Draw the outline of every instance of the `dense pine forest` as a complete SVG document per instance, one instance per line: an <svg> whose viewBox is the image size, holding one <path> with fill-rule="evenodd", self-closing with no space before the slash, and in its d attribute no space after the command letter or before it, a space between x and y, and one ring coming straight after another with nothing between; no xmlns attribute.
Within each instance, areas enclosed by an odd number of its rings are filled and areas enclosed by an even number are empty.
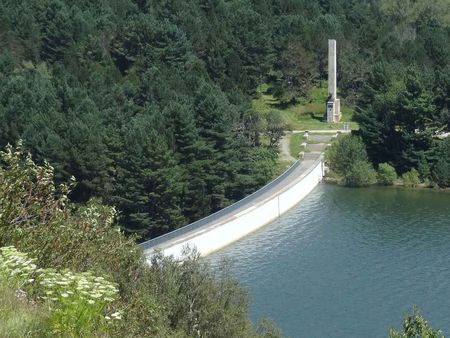
<svg viewBox="0 0 450 338"><path fill-rule="evenodd" d="M356 107L355 119L360 125L360 133L373 163L389 162L401 173L415 166L423 177L432 177L444 187L450 184L450 145L434 136L449 130L450 70L450 17L447 1L349 0L154 0L69 1L65 0L4 0L0 5L0 148L21 138L39 164L46 160L54 167L57 182L66 182L73 174L78 182L70 196L73 202L85 202L94 197L117 207L122 228L149 238L181 226L226 206L258 188L273 177L276 163L276 144L266 141L277 121L254 110L250 104L260 84L269 82L277 96L291 102L326 78L327 38L338 40L338 81L344 104Z"/></svg>

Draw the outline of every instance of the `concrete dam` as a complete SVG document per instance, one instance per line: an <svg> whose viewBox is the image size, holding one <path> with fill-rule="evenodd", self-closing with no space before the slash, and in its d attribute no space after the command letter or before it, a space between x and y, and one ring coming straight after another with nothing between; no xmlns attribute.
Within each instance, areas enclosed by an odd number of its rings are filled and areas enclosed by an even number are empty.
<svg viewBox="0 0 450 338"><path fill-rule="evenodd" d="M324 159L321 151L317 152L306 153L303 159L297 161L281 175L254 193L235 203L219 211L204 218L168 233L140 244L146 255L150 256L156 251L162 251L164 255L171 255L178 259L182 257L183 250L187 247L195 248L201 256L205 256L226 246L238 240L252 232L266 225L279 217L298 203L307 195L321 182L324 175Z"/></svg>

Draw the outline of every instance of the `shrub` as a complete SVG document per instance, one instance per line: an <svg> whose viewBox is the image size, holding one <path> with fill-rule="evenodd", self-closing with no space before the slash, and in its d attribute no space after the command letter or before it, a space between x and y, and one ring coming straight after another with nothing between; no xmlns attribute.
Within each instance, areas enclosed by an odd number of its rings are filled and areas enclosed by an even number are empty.
<svg viewBox="0 0 450 338"><path fill-rule="evenodd" d="M340 183L350 187L357 187L368 186L376 182L376 173L372 166L369 162L365 161L355 161L345 173Z"/></svg>
<svg viewBox="0 0 450 338"><path fill-rule="evenodd" d="M49 324L52 334L61 335L74 334L78 336L90 336L94 333L108 332L108 320L121 320L121 314L117 311L111 314L106 313L109 306L117 297L118 290L114 285L101 276L97 277L88 272L82 273L74 273L68 270L58 272L53 269L38 269L28 255L20 252L12 247L0 248L0 281L2 281L28 299L32 296L35 302L44 302L49 314Z"/></svg>
<svg viewBox="0 0 450 338"><path fill-rule="evenodd" d="M121 313L118 311L107 313L109 306L117 297L118 290L114 285L100 276L97 277L88 272L82 273L74 273L68 270L58 272L52 269L44 269L38 276L38 288L39 298L45 301L46 306L50 312L50 322L54 333L61 334L69 332L73 333L77 336L88 336L95 332L108 332L108 320L121 320Z"/></svg>
<svg viewBox="0 0 450 338"><path fill-rule="evenodd" d="M359 137L348 135L342 135L326 150L325 156L330 169L340 177L340 183L347 186L357 187L360 186L366 186L376 182L376 173L372 166L368 161L367 153L364 145L362 141Z"/></svg>
<svg viewBox="0 0 450 338"><path fill-rule="evenodd" d="M13 247L4 247L0 249L0 337L45 337L50 330L47 319L47 312L36 304L32 304L24 287L33 283L37 267L29 257L24 253L19 252Z"/></svg>
<svg viewBox="0 0 450 338"><path fill-rule="evenodd" d="M257 332L263 337L261 338L277 338L283 335L280 329L275 326L271 320L265 318L261 320L258 324L257 328Z"/></svg>
<svg viewBox="0 0 450 338"><path fill-rule="evenodd" d="M86 205L78 206L69 202L67 197L73 184L54 186L53 168L46 164L39 166L33 162L30 156L24 152L20 145L15 149L9 145L5 152L1 152L0 181L0 246L13 246L24 252L28 252L36 258L36 262L39 266L60 269L69 268L73 271L91 271L97 275L109 275L118 283L120 288L127 285L139 275L144 259L140 250L135 244L132 238L126 238L114 224L116 213L114 208L102 205L96 200L89 201Z"/></svg>
<svg viewBox="0 0 450 338"><path fill-rule="evenodd" d="M359 137L348 135L342 135L328 147L325 153L325 157L328 163L329 168L334 171L339 175L344 176L345 172L351 167L353 163L362 161L363 162L367 162L368 158L364 143L362 141Z"/></svg>
<svg viewBox="0 0 450 338"><path fill-rule="evenodd" d="M397 175L394 167L393 167L387 163L381 163L378 168L377 179L379 184L387 186L392 185L393 185L396 179L397 179Z"/></svg>
<svg viewBox="0 0 450 338"><path fill-rule="evenodd" d="M412 315L406 315L403 321L403 330L399 331L395 329L390 329L389 334L389 338L445 338L445 337L440 330L436 330L429 326L428 322L421 316L417 308L414 307Z"/></svg>
<svg viewBox="0 0 450 338"><path fill-rule="evenodd" d="M27 254L19 252L15 248L10 246L11 247L4 247L0 248L0 279L7 283L11 287L15 289L19 289L25 285L34 281L34 278L32 278L36 271L36 265L32 262L36 261L34 259L30 259Z"/></svg>
<svg viewBox="0 0 450 338"><path fill-rule="evenodd" d="M402 177L403 183L405 187L416 187L420 182L419 174L416 169L412 168L411 170L403 174Z"/></svg>

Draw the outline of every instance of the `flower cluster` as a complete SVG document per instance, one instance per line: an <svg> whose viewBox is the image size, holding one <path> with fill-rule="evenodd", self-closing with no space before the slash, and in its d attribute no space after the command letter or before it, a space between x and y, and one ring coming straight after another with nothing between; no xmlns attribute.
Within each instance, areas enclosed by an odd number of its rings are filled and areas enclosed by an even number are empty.
<svg viewBox="0 0 450 338"><path fill-rule="evenodd" d="M30 283L34 281L32 277L37 270L37 266L33 263L34 259L29 258L26 254L18 251L13 247L9 246L0 248L0 277L4 278L9 284L15 284L14 287L22 287L26 282Z"/></svg>
<svg viewBox="0 0 450 338"><path fill-rule="evenodd" d="M40 297L45 303L53 315L55 329L54 333L59 333L67 331L75 331L77 335L82 336L96 329L107 330L106 327L111 319L120 320L122 315L119 311L109 315L112 308L111 303L118 297L118 290L116 286L101 276L95 276L88 272L80 273L75 273L69 270L58 271L51 269L47 269L42 271L37 280Z"/></svg>
<svg viewBox="0 0 450 338"><path fill-rule="evenodd" d="M80 273L76 273L66 270L59 272L52 269L47 269L42 271L41 275L39 277L39 284L44 295L40 297L45 300L56 301L66 298L76 298L81 301L93 305L96 303L102 303L107 304L112 302L117 298L118 290L115 285L111 283L104 278L95 276L88 272Z"/></svg>
<svg viewBox="0 0 450 338"><path fill-rule="evenodd" d="M27 298L29 294L43 301L50 313L50 321L55 335L64 332L72 332L77 336L85 336L96 330L107 332L108 323L114 320L122 319L122 311L114 311L112 304L118 297L118 287L101 276L96 276L89 272L77 273L67 270L58 271L54 269L38 269L33 259L28 258L27 254L19 252L13 247L1 247L0 252L0 280L6 281L9 285L17 290L16 295L24 294Z"/></svg>

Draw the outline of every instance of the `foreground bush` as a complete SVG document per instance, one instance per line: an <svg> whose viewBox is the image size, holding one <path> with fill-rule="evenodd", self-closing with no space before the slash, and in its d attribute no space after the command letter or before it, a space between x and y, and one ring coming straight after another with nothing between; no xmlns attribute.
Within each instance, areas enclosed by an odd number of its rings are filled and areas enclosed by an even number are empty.
<svg viewBox="0 0 450 338"><path fill-rule="evenodd" d="M53 332L64 335L70 332L77 336L88 336L94 333L107 333L109 330L109 320L121 320L121 312L112 310L110 304L115 300L118 291L114 285L110 283L100 276L96 277L89 273L76 273L66 270L62 272L57 272L47 268L38 275L38 290L41 295L39 298L44 301L50 313L50 321Z"/></svg>
<svg viewBox="0 0 450 338"><path fill-rule="evenodd" d="M106 310L112 310L111 303L115 300L118 291L115 286L100 276L94 276L90 273L74 273L68 270L58 272L53 269L38 269L28 255L18 251L13 247L2 247L0 251L0 281L8 286L25 300L31 302L37 307L45 308L48 313L48 333L55 335L92 336L96 334L108 333L110 326L108 320L121 320L121 315L118 311L108 314Z"/></svg>
<svg viewBox="0 0 450 338"><path fill-rule="evenodd" d="M371 164L369 163L367 153L364 145L360 138L349 135L342 135L326 150L325 157L331 170L338 175L340 183L346 186L358 187L359 186L367 186L376 183L376 173Z"/></svg>
<svg viewBox="0 0 450 338"><path fill-rule="evenodd" d="M21 288L25 285L34 281L34 275L36 272L37 267L34 263L35 259L30 259L27 254L18 251L13 247L0 247L0 280L6 283L11 287L15 289Z"/></svg>
<svg viewBox="0 0 450 338"><path fill-rule="evenodd" d="M387 163L381 163L378 168L377 176L377 180L379 184L387 186L392 185L393 185L395 181L397 178L397 174L394 167L393 167Z"/></svg>
<svg viewBox="0 0 450 338"><path fill-rule="evenodd" d="M413 308L413 313L411 316L410 314L406 315L403 321L403 330L399 331L395 329L391 329L389 332L389 338L445 338L440 330L436 330L430 327L428 323L420 314L417 308Z"/></svg>
<svg viewBox="0 0 450 338"><path fill-rule="evenodd" d="M83 206L70 203L67 197L73 184L54 186L53 167L45 163L41 166L34 163L29 155L24 152L20 144L15 148L9 146L1 153L0 182L0 246L13 246L35 258L35 264L42 268L69 269L74 272L90 271L95 275L103 276L117 283L120 297L114 304L119 309L124 309L122 320L116 322L110 329L109 337L214 337L218 338L245 337L263 337L277 331L266 329L266 324L258 334L247 318L248 304L247 295L224 269L214 272L193 253L187 253L182 265L166 257L154 257L150 266L146 264L145 258L132 238L126 238L114 224L115 210L94 200Z"/></svg>
<svg viewBox="0 0 450 338"><path fill-rule="evenodd" d="M32 260L28 258L26 254L17 252L14 248L0 248L0 337L9 337L13 338L30 337L45 337L50 331L47 318L47 314L44 309L33 304L27 299L27 294L21 289L25 284L33 281L32 277L36 267Z"/></svg>

